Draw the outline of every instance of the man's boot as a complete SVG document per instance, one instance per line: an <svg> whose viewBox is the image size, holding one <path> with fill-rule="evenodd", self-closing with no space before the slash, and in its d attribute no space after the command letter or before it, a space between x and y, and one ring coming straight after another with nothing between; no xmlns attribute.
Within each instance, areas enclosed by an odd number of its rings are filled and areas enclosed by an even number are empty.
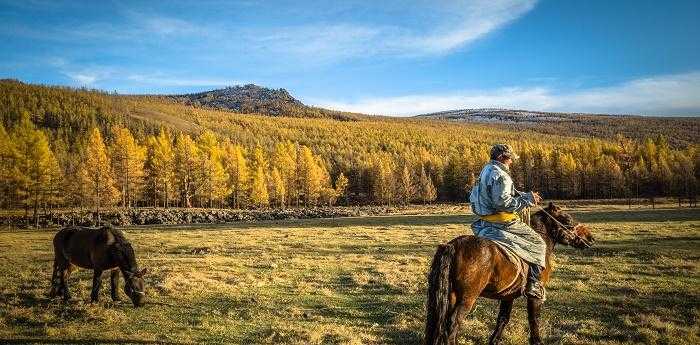
<svg viewBox="0 0 700 345"><path fill-rule="evenodd" d="M525 291L525 295L533 298L540 299L544 301L546 299L545 294L545 290L543 285L540 280L541 272L542 274L543 267L535 264L530 264L529 267L528 279Z"/></svg>

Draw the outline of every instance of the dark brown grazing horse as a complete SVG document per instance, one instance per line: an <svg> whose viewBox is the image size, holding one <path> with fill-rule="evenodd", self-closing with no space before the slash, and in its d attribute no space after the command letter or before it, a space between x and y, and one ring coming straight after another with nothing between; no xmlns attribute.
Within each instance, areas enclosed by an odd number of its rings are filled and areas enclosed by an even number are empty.
<svg viewBox="0 0 700 345"><path fill-rule="evenodd" d="M445 244L439 246L434 256L429 275L426 330L425 328L426 345L457 344L457 340L460 315L464 312L469 313L478 297L501 300L496 327L489 340L489 344L499 344L504 329L509 320L514 300L521 296L521 290L512 286L522 286L522 277L517 277L518 269L501 251L492 241L469 235L456 238ZM532 228L542 236L546 243L546 266L541 276L542 283L546 285L552 273L552 252L556 244L569 245L578 248L585 248L594 242L593 236L585 226L576 223L572 217L564 212L551 202L544 211L534 213L530 220ZM531 344L542 344L539 332L538 320L543 300L528 298L527 305Z"/></svg>
<svg viewBox="0 0 700 345"><path fill-rule="evenodd" d="M139 271L135 258L134 250L121 231L107 226L96 228L90 228L73 226L61 229L54 237L53 242L55 256L52 279L51 297L62 295L64 300L69 300L70 296L67 282L71 273L75 266L88 269L93 269L93 283L91 297L92 302L98 302L102 275L104 270L111 270L111 296L114 301L118 301L118 279L120 270L125 280L124 291L131 299L135 307L142 306L145 302L145 297L143 276L146 272L146 269Z"/></svg>

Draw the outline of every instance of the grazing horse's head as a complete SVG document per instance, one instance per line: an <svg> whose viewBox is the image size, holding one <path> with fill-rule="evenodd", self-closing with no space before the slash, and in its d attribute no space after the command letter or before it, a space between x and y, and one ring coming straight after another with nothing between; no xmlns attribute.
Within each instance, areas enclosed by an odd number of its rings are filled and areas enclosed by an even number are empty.
<svg viewBox="0 0 700 345"><path fill-rule="evenodd" d="M135 307L143 306L145 303L145 289L143 277L147 272L146 268L136 272L126 272L124 291L131 299Z"/></svg>
<svg viewBox="0 0 700 345"><path fill-rule="evenodd" d="M593 245L595 240L590 231L586 226L576 221L573 217L551 202L544 210L556 220L551 219L547 214L544 214L543 221L547 229L548 235L555 243L559 243L581 249L587 248Z"/></svg>

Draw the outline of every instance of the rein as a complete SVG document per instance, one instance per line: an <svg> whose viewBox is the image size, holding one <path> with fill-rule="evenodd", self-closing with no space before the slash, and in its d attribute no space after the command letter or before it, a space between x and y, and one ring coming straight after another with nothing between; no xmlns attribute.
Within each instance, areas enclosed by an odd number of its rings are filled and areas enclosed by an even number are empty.
<svg viewBox="0 0 700 345"><path fill-rule="evenodd" d="M588 248L592 247L592 245L582 237L580 236L576 233L570 230L569 231L570 226L565 225L548 212L542 207L538 205L535 206L546 215L553 220L559 225L560 225L564 233L570 236L578 239Z"/></svg>

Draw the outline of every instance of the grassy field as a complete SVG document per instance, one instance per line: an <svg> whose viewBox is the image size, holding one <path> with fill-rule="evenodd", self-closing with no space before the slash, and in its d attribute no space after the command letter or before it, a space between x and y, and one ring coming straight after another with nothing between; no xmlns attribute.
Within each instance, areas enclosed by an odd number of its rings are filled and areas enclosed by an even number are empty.
<svg viewBox="0 0 700 345"><path fill-rule="evenodd" d="M125 229L134 244L140 265L152 271L147 277L149 305L135 310L127 300L114 305L109 298L108 279L104 280L101 303L88 304L92 273L81 269L71 279L74 300L66 304L47 298L52 260L51 231L0 231L0 343L154 343L397 344L420 344L423 332L426 273L436 245L469 231L470 216L440 212L434 214L291 221L211 226ZM542 332L547 344L700 344L700 209L616 209L590 208L576 211L573 215L593 228L597 240L595 248L582 251L560 247L556 251L556 268L543 314ZM480 299L474 312L463 320L463 343L484 344L495 323L497 303ZM527 344L527 326L523 300L518 302L505 333L505 344Z"/></svg>

